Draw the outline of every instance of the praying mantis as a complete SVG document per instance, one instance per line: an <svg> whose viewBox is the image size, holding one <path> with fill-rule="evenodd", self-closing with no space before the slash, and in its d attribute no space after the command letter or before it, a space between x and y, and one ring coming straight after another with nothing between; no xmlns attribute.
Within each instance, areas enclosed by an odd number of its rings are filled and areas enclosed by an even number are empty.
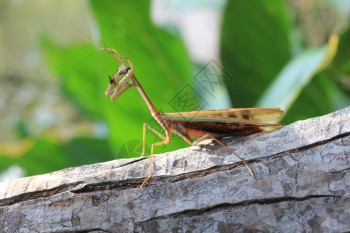
<svg viewBox="0 0 350 233"><path fill-rule="evenodd" d="M239 135L248 135L277 129L283 126L279 124L270 124L265 122L276 120L282 117L283 111L278 108L235 108L216 110L203 110L187 112L167 113L160 113L155 107L134 74L134 66L130 59L122 56L114 49L106 47L99 48L113 55L121 64L118 70L113 76L109 77L109 84L104 94L113 101L120 97L125 92L132 87L136 88L149 109L152 116L162 128L166 135L159 132L146 123L143 124L142 149L142 157L145 153L146 130L150 130L162 140L152 144L151 149L150 159L147 177L140 186L142 189L152 177L152 171L154 148L163 145L168 144L172 138L172 133L176 134L182 138L191 145L197 145L204 140L210 139L216 142L222 146L229 152L235 155L246 167L254 178L255 176L251 168L242 157L218 139L223 137Z"/></svg>

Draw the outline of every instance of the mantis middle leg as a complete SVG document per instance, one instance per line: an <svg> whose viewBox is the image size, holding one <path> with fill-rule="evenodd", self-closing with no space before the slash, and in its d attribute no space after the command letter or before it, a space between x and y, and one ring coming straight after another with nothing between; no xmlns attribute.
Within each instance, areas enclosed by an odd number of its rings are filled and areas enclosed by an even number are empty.
<svg viewBox="0 0 350 233"><path fill-rule="evenodd" d="M162 141L155 143L152 144L151 149L151 153L149 157L150 157L149 166L147 177L143 182L140 187L141 188L143 188L145 186L152 176L153 160L153 158L154 148L158 146L167 144L170 142L171 138L170 134L167 130L165 136L147 124L145 122L143 125L143 133L142 148L142 152L141 156L144 156L145 151L146 135L146 130L148 129L162 139L164 139Z"/></svg>

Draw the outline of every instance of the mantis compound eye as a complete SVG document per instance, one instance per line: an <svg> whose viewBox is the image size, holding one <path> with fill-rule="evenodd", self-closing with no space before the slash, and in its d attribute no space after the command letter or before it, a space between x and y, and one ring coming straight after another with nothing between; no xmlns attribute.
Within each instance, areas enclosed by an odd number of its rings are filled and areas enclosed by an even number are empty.
<svg viewBox="0 0 350 233"><path fill-rule="evenodd" d="M110 85L111 84L115 84L115 82L114 77L108 76L109 80Z"/></svg>

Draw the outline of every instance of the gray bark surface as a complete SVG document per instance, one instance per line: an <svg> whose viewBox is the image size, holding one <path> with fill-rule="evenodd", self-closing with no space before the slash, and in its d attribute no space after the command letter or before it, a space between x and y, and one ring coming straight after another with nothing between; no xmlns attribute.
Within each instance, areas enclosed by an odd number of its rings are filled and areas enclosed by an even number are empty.
<svg viewBox="0 0 350 233"><path fill-rule="evenodd" d="M185 232L279 232L345 232L350 230L350 107L324 116L296 122L274 132L222 140L247 161L256 175L256 180L236 157L220 146L214 143L191 147L154 156L153 177L144 189L139 188L147 173L149 158L124 159L65 169L47 174L23 178L0 183L0 232Z"/></svg>

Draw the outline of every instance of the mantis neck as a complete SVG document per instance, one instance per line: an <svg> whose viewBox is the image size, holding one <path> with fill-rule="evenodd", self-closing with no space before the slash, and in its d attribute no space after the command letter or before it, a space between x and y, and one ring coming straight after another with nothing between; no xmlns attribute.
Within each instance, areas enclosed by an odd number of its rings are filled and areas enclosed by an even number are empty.
<svg viewBox="0 0 350 233"><path fill-rule="evenodd" d="M150 100L140 84L134 75L132 75L131 79L135 87L136 87L140 94L143 99L148 107L153 117L158 118L158 112L157 110Z"/></svg>

